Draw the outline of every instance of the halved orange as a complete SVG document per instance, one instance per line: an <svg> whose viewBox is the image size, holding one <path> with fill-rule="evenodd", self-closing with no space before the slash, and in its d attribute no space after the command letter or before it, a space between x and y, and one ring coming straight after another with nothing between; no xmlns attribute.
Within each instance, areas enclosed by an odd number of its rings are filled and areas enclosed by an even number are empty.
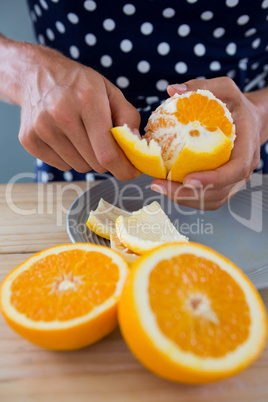
<svg viewBox="0 0 268 402"><path fill-rule="evenodd" d="M215 381L236 374L254 362L263 351L267 337L267 317L264 305L256 289L242 271L229 260L208 247L191 243L172 243L160 246L139 258L132 268L125 284L119 304L119 322L123 336L134 355L150 370L161 377L178 382L197 384Z"/></svg>
<svg viewBox="0 0 268 402"><path fill-rule="evenodd" d="M112 128L112 133L117 142L133 165L142 172L157 178L166 178L174 181L183 182L184 177L191 172L210 170L217 168L229 160L235 137L235 128L231 114L224 103L207 90L188 91L181 95L176 94L167 100L152 113L145 128L145 137L141 140L126 126Z"/></svg>
<svg viewBox="0 0 268 402"><path fill-rule="evenodd" d="M93 343L110 333L117 326L117 305L128 271L128 266L125 260L116 252L106 247L94 245L89 243L67 244L53 247L35 254L11 272L4 280L0 289L0 306L4 317L11 327L21 335L30 341L45 348L56 350L71 350L81 348Z"/></svg>

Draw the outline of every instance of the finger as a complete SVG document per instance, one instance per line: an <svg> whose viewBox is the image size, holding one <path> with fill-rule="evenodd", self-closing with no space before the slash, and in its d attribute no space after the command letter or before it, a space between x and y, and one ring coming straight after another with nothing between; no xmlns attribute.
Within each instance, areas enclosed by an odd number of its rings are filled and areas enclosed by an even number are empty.
<svg viewBox="0 0 268 402"><path fill-rule="evenodd" d="M184 84L172 84L174 85L170 85L167 87L167 91L169 95L169 96L173 96L176 93L181 94L185 92L186 90L187 92L187 86Z"/></svg>
<svg viewBox="0 0 268 402"><path fill-rule="evenodd" d="M105 82L107 94L109 99L113 125L116 126L121 126L127 124L130 129L136 134L138 135L141 118L140 114L137 109L132 106L125 98L122 92L107 80Z"/></svg>
<svg viewBox="0 0 268 402"><path fill-rule="evenodd" d="M47 164L56 168L63 171L67 171L71 169L71 165L67 164L51 147L41 140L40 141L39 137L33 132L28 136L32 138L28 141L20 141L24 147L30 154L46 163Z"/></svg>
<svg viewBox="0 0 268 402"><path fill-rule="evenodd" d="M104 173L108 171L100 164L97 159L87 135L85 127L82 120L73 118L71 124L67 125L61 125L61 129L66 135L74 147L78 152L87 164L98 173Z"/></svg>
<svg viewBox="0 0 268 402"><path fill-rule="evenodd" d="M40 131L36 133L39 138L49 146L69 165L77 171L83 173L87 172L92 169L90 165L83 158L63 132L54 126L54 127L48 125L44 125Z"/></svg>
<svg viewBox="0 0 268 402"><path fill-rule="evenodd" d="M206 189L201 188L201 189L192 188L183 186L182 184L169 181L156 179L151 184L152 190L157 192L163 194L179 205L185 206L202 210L214 210L219 208L226 202L231 198L232 198L238 189L238 187L234 192L233 186L229 186L229 187L223 190L217 191L211 190L210 188Z"/></svg>
<svg viewBox="0 0 268 402"><path fill-rule="evenodd" d="M112 136L111 131L112 125L111 116L111 112L108 100L105 102L103 98L96 96L93 103L85 105L82 115L83 122L86 128L87 134L90 139L93 150L100 165L104 167L120 180L125 181L130 180L140 175L140 173L129 161Z"/></svg>
<svg viewBox="0 0 268 402"><path fill-rule="evenodd" d="M240 92L237 86L231 78L225 77L218 77L220 78L204 79L196 79L185 82L182 84L173 84L169 86L171 93L174 91L181 94L181 85L184 85L186 87L185 91L197 91L198 89L207 90L211 91L214 95L220 99L231 99L233 96L234 90L238 95ZM220 81L220 86L219 84Z"/></svg>

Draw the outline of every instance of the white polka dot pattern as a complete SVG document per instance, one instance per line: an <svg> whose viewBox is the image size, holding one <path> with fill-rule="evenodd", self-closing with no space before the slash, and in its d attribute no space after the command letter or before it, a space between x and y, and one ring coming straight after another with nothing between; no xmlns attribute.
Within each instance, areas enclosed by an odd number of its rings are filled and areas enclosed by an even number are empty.
<svg viewBox="0 0 268 402"><path fill-rule="evenodd" d="M235 54L237 50L237 45L235 43L231 42L227 45L226 49L226 53L231 56L235 55Z"/></svg>
<svg viewBox="0 0 268 402"><path fill-rule="evenodd" d="M179 26L178 31L178 35L182 37L187 37L185 36L189 35L190 31L190 26L187 24L183 24Z"/></svg>
<svg viewBox="0 0 268 402"><path fill-rule="evenodd" d="M113 31L115 29L116 25L115 21L113 19L109 18L108 18L103 21L103 28L107 31Z"/></svg>
<svg viewBox="0 0 268 402"><path fill-rule="evenodd" d="M129 80L128 78L124 76L121 76L116 79L116 83L118 87L123 89L128 87L129 85Z"/></svg>
<svg viewBox="0 0 268 402"><path fill-rule="evenodd" d="M172 8L167 8L163 10L162 14L164 18L171 18L175 16L175 10Z"/></svg>
<svg viewBox="0 0 268 402"><path fill-rule="evenodd" d="M34 11L31 11L30 14L32 21L35 22L37 21L36 15L35 15Z"/></svg>
<svg viewBox="0 0 268 402"><path fill-rule="evenodd" d="M91 182L95 181L95 177L93 173L86 173L85 175L85 179L87 182Z"/></svg>
<svg viewBox="0 0 268 402"><path fill-rule="evenodd" d="M95 35L91 33L87 33L89 34L86 34L85 39L86 44L90 46L94 46L97 42L97 39Z"/></svg>
<svg viewBox="0 0 268 402"><path fill-rule="evenodd" d="M161 79L162 80L158 80L156 84L156 88L160 91L166 91L166 89L169 84L167 80Z"/></svg>
<svg viewBox="0 0 268 402"><path fill-rule="evenodd" d="M261 43L261 39L260 38L256 38L252 43L252 48L256 49L257 48L259 47Z"/></svg>
<svg viewBox="0 0 268 402"><path fill-rule="evenodd" d="M129 16L133 15L134 14L135 14L136 9L134 5L129 3L130 4L126 4L123 6L123 10L124 14L128 15Z"/></svg>
<svg viewBox="0 0 268 402"><path fill-rule="evenodd" d="M219 71L221 69L221 65L219 61L214 61L210 63L209 67L211 71Z"/></svg>
<svg viewBox="0 0 268 402"><path fill-rule="evenodd" d="M127 53L131 51L133 47L133 46L132 42L128 39L125 39L120 42L120 48L123 52Z"/></svg>
<svg viewBox="0 0 268 402"><path fill-rule="evenodd" d="M247 69L248 62L248 58L244 58L240 60L238 64L239 68L243 71L246 71Z"/></svg>
<svg viewBox="0 0 268 402"><path fill-rule="evenodd" d="M206 52L206 48L205 45L201 43L197 43L194 47L194 51L195 55L201 57L199 56L203 56Z"/></svg>
<svg viewBox="0 0 268 402"><path fill-rule="evenodd" d="M71 46L69 50L70 54L73 59L78 59L80 55L80 51L79 51L78 47L73 45L74 46Z"/></svg>
<svg viewBox="0 0 268 402"><path fill-rule="evenodd" d="M181 61L177 63L176 62L175 68L176 72L180 74L185 74L187 72L188 68L186 63L182 61Z"/></svg>
<svg viewBox="0 0 268 402"><path fill-rule="evenodd" d="M147 73L150 69L150 65L148 61L144 60L143 60L138 63L137 68L140 73Z"/></svg>
<svg viewBox="0 0 268 402"><path fill-rule="evenodd" d="M194 10L198 6L201 12L196 14L196 18L200 17L200 24L207 25L211 23L213 28L210 31L213 38L218 39L224 38L225 43L224 48L219 40L219 46L223 47L225 54L235 60L234 56L238 54L238 47L235 41L227 41L228 35L228 20L221 19L222 25L217 25L215 10L211 7L211 9L201 8L201 2L198 0L185 0L190 8ZM80 22L80 15L75 6L66 13L65 18L62 14L62 20L56 20L54 27L47 27L44 33L38 35L38 43L45 45L47 40L54 43L59 34L68 34L70 28L68 22L77 26ZM257 31L256 27L249 26L250 16L246 11L243 13L239 12L240 0L224 0L226 10L230 9L237 10L234 16L234 20L239 27L247 26L242 35L246 38L254 37L249 45L253 50L258 48L262 45L260 37L256 37ZM207 43L198 41L193 39L189 50L196 59L202 58L206 60L208 70L216 73L220 71L222 67L220 60L211 60L210 51L207 47ZM185 18L185 22L177 25L177 32L183 47L183 40L187 41L192 37L197 37L195 31L195 27L190 24L191 20ZM176 50L171 41L164 40L154 44L157 56L167 56L167 61L172 54L173 59ZM49 0L36 0L31 11L31 17L34 22L38 21L49 8ZM140 33L146 37L155 37L154 28L154 15L151 20L139 21L138 26ZM135 45L135 40L130 34L129 37L121 38L117 47L123 53L137 52ZM102 27L108 34L116 29L121 19L112 18L112 13L107 12L106 17L101 21ZM133 18L127 18L137 14L137 10L139 11L140 4L127 2L121 6L120 11L129 21L133 21ZM175 15L181 22L180 15L177 8L166 5L160 11L163 21L171 19L175 21ZM183 75L187 73L191 74L192 69L188 61L182 59L173 64L176 74ZM153 72L154 66L150 64L150 60L142 60L136 61L136 71L142 75ZM100 11L97 0L83 0L82 7L85 12L92 15ZM88 47L94 47L98 43L99 33L95 31L94 25L92 25L92 32L85 33L84 42ZM260 68L260 63L256 62L248 66L248 61L246 57L237 61L237 68L243 71L250 69L252 71ZM114 62L112 56L108 54L99 55L99 65L106 69L113 67ZM79 44L70 43L69 50L69 55L74 59L79 59L81 52ZM128 88L130 84L130 80L128 76L119 74L116 80L120 88ZM155 82L156 89L162 91L166 89L167 83L167 79L159 77ZM236 69L233 68L225 74L234 79L236 75ZM268 0L263 0L260 6L263 10L268 8ZM58 3L60 0L51 0L52 3ZM118 57L116 61L118 64Z"/></svg>
<svg viewBox="0 0 268 402"><path fill-rule="evenodd" d="M42 16L42 11L39 5L37 4L34 5L34 10L37 16L40 17Z"/></svg>
<svg viewBox="0 0 268 402"><path fill-rule="evenodd" d="M48 10L48 5L46 1L47 0L39 0L41 6L46 10Z"/></svg>
<svg viewBox="0 0 268 402"><path fill-rule="evenodd" d="M229 7L234 7L238 5L239 1L240 0L226 0L226 5Z"/></svg>
<svg viewBox="0 0 268 402"><path fill-rule="evenodd" d="M256 28L252 28L248 30L247 30L244 35L246 36L244 37L249 37L253 35L257 32Z"/></svg>
<svg viewBox="0 0 268 402"><path fill-rule="evenodd" d="M241 15L237 20L237 24L240 25L244 25L248 23L250 19L251 18L247 15Z"/></svg>
<svg viewBox="0 0 268 402"><path fill-rule="evenodd" d="M100 60L101 65L104 67L109 67L111 66L113 62L111 56L107 55L103 55Z"/></svg>
<svg viewBox="0 0 268 402"><path fill-rule="evenodd" d="M66 32L66 30L64 24L60 21L56 21L55 25L57 30L58 30L58 32L62 33L62 34Z"/></svg>
<svg viewBox="0 0 268 402"><path fill-rule="evenodd" d="M153 31L153 24L149 22L146 22L141 25L140 29L143 35L150 35Z"/></svg>
<svg viewBox="0 0 268 402"><path fill-rule="evenodd" d="M157 47L157 51L160 55L164 56L168 54L170 51L170 45L166 42L161 42Z"/></svg>
<svg viewBox="0 0 268 402"><path fill-rule="evenodd" d="M47 28L46 30L46 34L49 40L53 41L54 39L55 41L55 35L53 31L51 30L53 29Z"/></svg>
<svg viewBox="0 0 268 402"><path fill-rule="evenodd" d="M225 33L225 29L223 27L220 27L216 28L213 32L213 36L216 38L221 38Z"/></svg>
<svg viewBox="0 0 268 402"><path fill-rule="evenodd" d="M78 24L79 22L79 17L74 13L69 13L68 12L67 17L70 22L70 23L74 24Z"/></svg>
<svg viewBox="0 0 268 402"><path fill-rule="evenodd" d="M88 11L93 11L95 10L97 6L95 1L91 0L86 0L84 3L84 8Z"/></svg>
<svg viewBox="0 0 268 402"><path fill-rule="evenodd" d="M39 34L38 37L38 41L40 45L45 45L46 44L44 36L41 34Z"/></svg>
<svg viewBox="0 0 268 402"><path fill-rule="evenodd" d="M208 21L212 19L213 17L213 12L209 11L206 11L201 14L201 19L205 21Z"/></svg>
<svg viewBox="0 0 268 402"><path fill-rule="evenodd" d="M72 181L73 177L73 176L72 172L68 171L67 171L63 173L63 176L66 181Z"/></svg>

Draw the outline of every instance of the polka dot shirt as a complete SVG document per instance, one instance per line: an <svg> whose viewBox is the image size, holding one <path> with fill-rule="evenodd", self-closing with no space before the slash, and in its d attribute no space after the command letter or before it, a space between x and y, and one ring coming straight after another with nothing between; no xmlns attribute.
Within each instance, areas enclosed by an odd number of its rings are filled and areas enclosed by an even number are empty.
<svg viewBox="0 0 268 402"><path fill-rule="evenodd" d="M195 78L211 78L221 76L227 76L233 79L242 91L246 92L263 88L267 85L268 67L268 0L219 0L214 2L210 0L140 0L131 2L119 0L113 2L106 0L28 0L31 18L34 26L38 42L61 51L65 55L100 72L122 90L126 98L140 111L142 119L141 127L144 127L150 114L167 96L166 89L169 84L182 82ZM73 171L61 172L46 165L37 159L37 181L85 179L90 181L95 179L96 175L93 171L82 175ZM261 162L259 168L268 173L268 148L267 144L261 148Z"/></svg>

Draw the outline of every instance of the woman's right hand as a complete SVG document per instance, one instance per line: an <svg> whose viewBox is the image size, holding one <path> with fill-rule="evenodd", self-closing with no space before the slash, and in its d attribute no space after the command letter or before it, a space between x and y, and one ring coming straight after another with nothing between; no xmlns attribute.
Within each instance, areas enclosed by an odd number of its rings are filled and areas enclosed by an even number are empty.
<svg viewBox="0 0 268 402"><path fill-rule="evenodd" d="M79 172L86 172L92 169L100 173L109 171L120 180L129 180L141 174L128 160L113 138L110 131L113 125L122 125L126 123L132 129L139 129L140 117L138 112L125 98L120 90L96 71L69 59L52 49L37 45L23 44L21 51L20 58L23 68L18 85L17 103L21 104L21 125L19 135L20 142L28 152L45 162L61 170L68 170L72 168Z"/></svg>

